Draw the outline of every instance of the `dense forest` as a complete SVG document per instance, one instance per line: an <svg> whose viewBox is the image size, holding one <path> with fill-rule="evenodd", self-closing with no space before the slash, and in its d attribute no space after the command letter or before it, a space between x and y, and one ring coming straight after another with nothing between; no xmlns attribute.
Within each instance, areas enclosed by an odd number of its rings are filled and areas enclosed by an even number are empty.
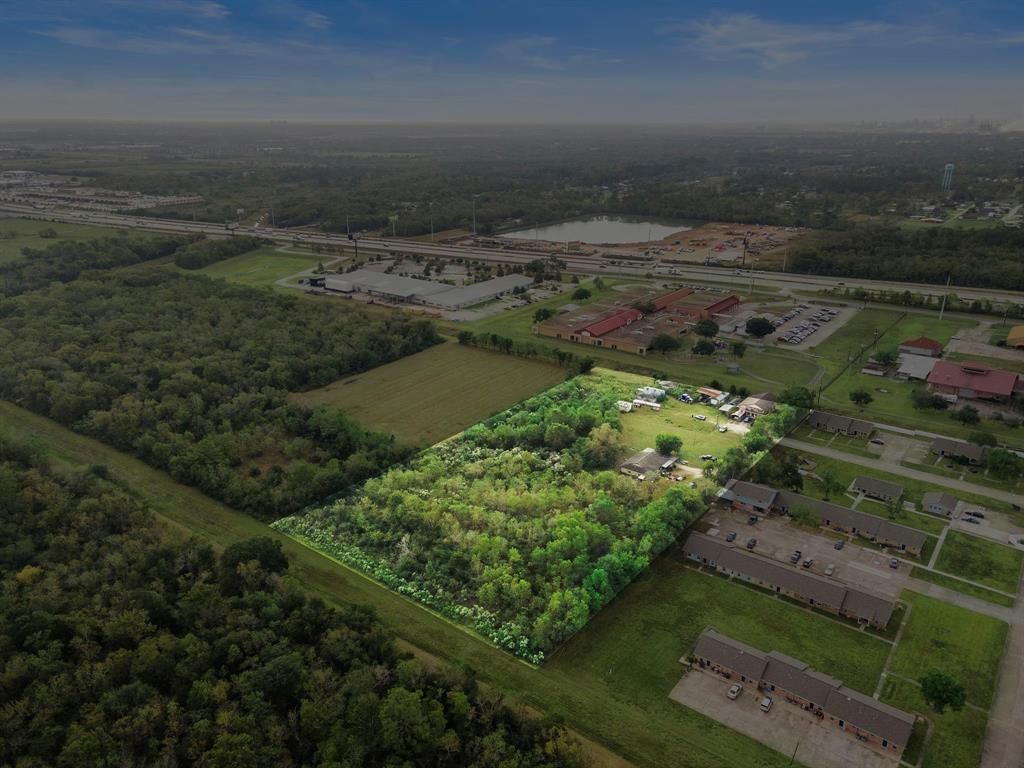
<svg viewBox="0 0 1024 768"><path fill-rule="evenodd" d="M262 238L246 236L236 236L225 239L204 239L179 249L175 254L174 261L176 265L182 268L196 270L212 264L256 249L271 242Z"/></svg>
<svg viewBox="0 0 1024 768"><path fill-rule="evenodd" d="M180 236L157 238L133 239L123 236L89 241L61 241L42 249L24 248L21 258L0 265L0 296L12 296L46 287L52 282L70 283L88 270L104 270L134 265L143 262L166 257L193 242L194 238Z"/></svg>
<svg viewBox="0 0 1024 768"><path fill-rule="evenodd" d="M328 506L276 522L274 527L302 539L458 621L467 623L502 647L535 662L578 630L704 510L705 502L700 493L667 480L642 484L613 470L622 450L617 402L630 388L614 380L580 376L467 430L463 435L426 451L408 465L390 470Z"/></svg>
<svg viewBox="0 0 1024 768"><path fill-rule="evenodd" d="M362 309L323 305L168 270L139 269L86 275L74 282L0 301L0 396L131 453L235 507L269 520L290 513L373 475L409 454L387 435L366 432L336 409L309 410L289 402L288 392L322 386L338 378L419 351L440 340L432 323L402 315L371 315Z"/></svg>
<svg viewBox="0 0 1024 768"><path fill-rule="evenodd" d="M368 608L352 607L340 612L304 595L287 577L288 562L278 542L265 538L234 543L217 558L209 546L193 540L175 544L161 539L150 513L129 495L102 478L104 471L59 474L30 449L0 440L0 765L75 768L113 768L117 766L200 766L204 768L377 768L382 766L568 768L585 766L577 745L560 726L524 716L481 692L470 673L436 672L400 652Z"/></svg>
<svg viewBox="0 0 1024 768"><path fill-rule="evenodd" d="M1004 228L966 229L947 228L911 229L865 225L820 237L814 245L794 246L789 259L789 268L795 272L840 276L869 276L876 279L944 284L948 274L956 285L1024 290L1024 230Z"/></svg>

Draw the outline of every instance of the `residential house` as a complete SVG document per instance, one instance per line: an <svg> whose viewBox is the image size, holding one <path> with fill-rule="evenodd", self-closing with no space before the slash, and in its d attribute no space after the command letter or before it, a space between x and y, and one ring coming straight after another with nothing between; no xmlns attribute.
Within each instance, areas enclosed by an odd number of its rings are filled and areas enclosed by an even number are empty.
<svg viewBox="0 0 1024 768"><path fill-rule="evenodd" d="M939 342L935 340L924 336L914 338L905 340L898 345L898 352L903 353L931 357L940 357L943 351L943 345Z"/></svg>
<svg viewBox="0 0 1024 768"><path fill-rule="evenodd" d="M814 429L851 436L868 437L874 430L874 424L867 421L820 411L812 411L808 418L807 423Z"/></svg>
<svg viewBox="0 0 1024 768"><path fill-rule="evenodd" d="M955 511L959 502L957 498L946 492L931 491L924 494L922 498L922 508L929 513L947 517L951 517Z"/></svg>
<svg viewBox="0 0 1024 768"><path fill-rule="evenodd" d="M982 462L986 450L985 446L943 437L933 439L930 448L931 453L976 465Z"/></svg>
<svg viewBox="0 0 1024 768"><path fill-rule="evenodd" d="M676 463L679 457L662 455L652 448L647 448L642 451L633 455L620 465L620 472L638 478L642 478L651 473L668 472Z"/></svg>
<svg viewBox="0 0 1024 768"><path fill-rule="evenodd" d="M898 500L903 494L904 490L901 485L865 476L857 476L851 485L852 490L874 499L888 503Z"/></svg>

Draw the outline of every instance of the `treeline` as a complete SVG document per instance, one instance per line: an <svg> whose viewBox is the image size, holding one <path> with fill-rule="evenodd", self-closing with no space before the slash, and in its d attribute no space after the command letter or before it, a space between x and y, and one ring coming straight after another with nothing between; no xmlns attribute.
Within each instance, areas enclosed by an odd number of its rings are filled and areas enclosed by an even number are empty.
<svg viewBox="0 0 1024 768"><path fill-rule="evenodd" d="M397 648L370 608L355 606L339 612L305 596L286 576L289 564L278 542L265 537L235 543L217 557L210 546L194 540L172 544L161 539L150 513L127 493L101 478L103 469L60 476L30 450L0 440L0 694L0 765L73 768L111 766L251 767L512 766L519 768L581 768L587 764L576 743L560 726L516 712L480 691L471 672L433 671Z"/></svg>
<svg viewBox="0 0 1024 768"><path fill-rule="evenodd" d="M177 266L184 269L197 270L215 263L262 247L271 241L262 238L249 236L237 236L225 239L202 239L178 250L174 260Z"/></svg>
<svg viewBox="0 0 1024 768"><path fill-rule="evenodd" d="M486 332L474 333L470 331L460 331L457 336L458 342L463 345L486 349L529 359L545 359L569 370L571 375L590 372L595 364L594 358L587 356L581 356L557 348L518 341L498 334Z"/></svg>
<svg viewBox="0 0 1024 768"><path fill-rule="evenodd" d="M195 239L187 237L169 236L143 239L109 238L86 241L67 241L55 243L43 249L23 248L21 258L0 265L0 296L13 296L43 288L53 282L69 283L88 270L105 270L132 265L169 256Z"/></svg>
<svg viewBox="0 0 1024 768"><path fill-rule="evenodd" d="M824 295L831 296L839 295L859 301L868 301L906 307L912 307L951 312L962 312L976 314L1004 314L1008 318L1024 318L1024 303L993 303L990 299L965 301L955 293L942 293L928 294L908 291L884 290L868 290L860 287L852 288L847 287L841 291L837 288L820 292Z"/></svg>
<svg viewBox="0 0 1024 768"><path fill-rule="evenodd" d="M876 279L946 284L947 276L956 285L1024 290L1024 230L1001 227L966 229L940 227L913 230L899 227L865 225L824 235L813 245L794 245L789 258L789 269L795 272L837 276L869 276Z"/></svg>
<svg viewBox="0 0 1024 768"><path fill-rule="evenodd" d="M624 451L616 401L630 395L632 386L601 377L577 377L471 428L461 436L427 450L411 462L366 482L360 489L324 507L275 522L274 527L299 538L448 617L469 626L510 652L536 663L581 628L706 509L701 492L667 480L641 483L614 470Z"/></svg>
<svg viewBox="0 0 1024 768"><path fill-rule="evenodd" d="M287 393L322 386L336 379L421 350L441 340L431 322L400 315L371 315L353 307L348 311L199 277L154 270L132 270L91 276L5 301L0 307L0 396L130 453L240 510L268 519L291 513L359 482L409 454L389 436L365 431L336 409L308 410L289 401Z"/></svg>

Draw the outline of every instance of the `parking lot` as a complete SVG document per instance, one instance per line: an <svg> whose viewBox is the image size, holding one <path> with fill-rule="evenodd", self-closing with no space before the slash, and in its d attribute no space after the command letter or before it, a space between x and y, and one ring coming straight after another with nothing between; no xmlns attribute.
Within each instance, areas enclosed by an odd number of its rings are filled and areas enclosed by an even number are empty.
<svg viewBox="0 0 1024 768"><path fill-rule="evenodd" d="M812 768L895 768L899 762L892 756L881 752L798 707L777 697L769 713L762 712L759 707L760 695L755 686L747 684L739 698L734 701L727 698L726 693L732 682L713 674L692 669L684 675L670 693L670 698L760 742Z"/></svg>
<svg viewBox="0 0 1024 768"><path fill-rule="evenodd" d="M820 344L855 315L857 309L850 307L837 307L825 308L801 304L776 320L784 320L776 327L775 338L778 343L795 348L800 349Z"/></svg>
<svg viewBox="0 0 1024 768"><path fill-rule="evenodd" d="M852 586L869 590L889 598L897 599L909 578L910 566L904 563L896 570L889 567L890 557L863 540L847 537L825 535L791 525L786 517L775 515L760 517L754 525L748 523L749 514L731 509L728 505L716 503L705 518L713 527L708 533L724 540L730 532L736 532L735 546L744 547L750 537L758 540L753 552L789 564L794 550L801 550L801 564L792 566L803 569L803 560L809 558L814 561L807 570L820 576L826 576ZM841 550L835 550L837 540L846 542ZM830 574L826 573L830 565L835 570Z"/></svg>

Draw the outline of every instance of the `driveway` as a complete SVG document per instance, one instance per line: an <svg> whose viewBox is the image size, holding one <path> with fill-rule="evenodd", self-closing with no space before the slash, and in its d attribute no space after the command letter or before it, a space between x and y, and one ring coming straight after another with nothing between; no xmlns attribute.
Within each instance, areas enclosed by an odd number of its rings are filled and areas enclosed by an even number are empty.
<svg viewBox="0 0 1024 768"><path fill-rule="evenodd" d="M691 670L684 675L670 693L670 698L760 742L811 768L894 768L899 764L896 759L860 742L851 735L819 720L811 714L777 697L771 711L766 714L759 710L760 695L755 686L747 685L738 700L730 701L725 694L732 682L698 670Z"/></svg>

